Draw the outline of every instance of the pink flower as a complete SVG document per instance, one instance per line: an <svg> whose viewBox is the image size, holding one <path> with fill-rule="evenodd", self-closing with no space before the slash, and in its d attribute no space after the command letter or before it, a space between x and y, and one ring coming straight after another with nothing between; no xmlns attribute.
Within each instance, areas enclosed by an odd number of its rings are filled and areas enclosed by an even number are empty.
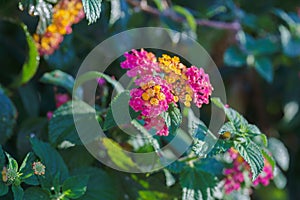
<svg viewBox="0 0 300 200"><path fill-rule="evenodd" d="M193 91L193 99L196 106L200 108L202 105L203 104L208 104L209 102L209 97L212 93L213 88L210 82L210 80L208 74L207 75L201 67L200 69L194 66L191 67L186 70L185 76L186 75L188 79L188 83L189 83Z"/></svg>
<svg viewBox="0 0 300 200"><path fill-rule="evenodd" d="M239 190L241 185L244 181L245 178L243 172L248 170L250 179L252 175L250 171L250 167L246 161L241 157L237 150L230 148L228 151L230 157L233 161L233 165L232 168L230 168L224 169L223 173L225 176L225 180L224 189L226 194L228 194L235 190ZM259 184L263 184L261 185L267 186L272 178L273 178L273 170L271 164L265 159L264 158L264 162L265 164L263 170L263 171L257 178L257 179L253 181L253 186L257 186Z"/></svg>
<svg viewBox="0 0 300 200"><path fill-rule="evenodd" d="M243 171L240 170L240 166L234 165L233 168L229 168L224 170L223 174L226 176L225 179L224 189L226 194L230 194L231 192L235 190L239 190L241 186L241 185L244 181L244 178Z"/></svg>
<svg viewBox="0 0 300 200"><path fill-rule="evenodd" d="M170 103L174 101L174 97L171 92L170 87L164 80L157 76L146 75L139 79L135 83L140 87L131 90L130 94L131 98L128 104L137 112L141 111L141 115L148 118L153 118L159 116L162 112L167 111Z"/></svg>
<svg viewBox="0 0 300 200"><path fill-rule="evenodd" d="M56 95L55 93L55 98L56 108L58 108L62 105L70 100L70 98L68 94L63 94L57 93ZM49 111L48 110L47 115L48 120L50 120L51 119L53 115L53 111Z"/></svg>
<svg viewBox="0 0 300 200"><path fill-rule="evenodd" d="M63 104L70 100L70 98L68 94L55 94L56 107L58 108L59 107Z"/></svg>
<svg viewBox="0 0 300 200"><path fill-rule="evenodd" d="M53 114L53 112L52 111L48 111L47 114L47 119L50 120L52 118Z"/></svg>
<svg viewBox="0 0 300 200"><path fill-rule="evenodd" d="M168 128L165 123L165 120L161 117L159 116L155 118L147 118L145 119L145 123L144 127L148 130L152 129L152 128L156 129L156 134L159 136L168 136L169 133Z"/></svg>
<svg viewBox="0 0 300 200"><path fill-rule="evenodd" d="M273 170L271 165L265 158L264 162L265 166L264 164L263 172L258 176L256 180L254 180L253 185L256 186L261 183L264 187L265 186L269 185L270 180L273 179Z"/></svg>
<svg viewBox="0 0 300 200"><path fill-rule="evenodd" d="M99 78L95 79L97 80L99 86L103 86L106 82L104 78Z"/></svg>
<svg viewBox="0 0 300 200"><path fill-rule="evenodd" d="M134 49L130 53L126 52L124 55L126 58L126 60L120 64L123 69L129 69L126 74L130 77L142 76L147 75L151 75L155 72L159 72L160 70L159 65L158 67L157 59L153 53L145 51L146 50L142 49L138 51Z"/></svg>

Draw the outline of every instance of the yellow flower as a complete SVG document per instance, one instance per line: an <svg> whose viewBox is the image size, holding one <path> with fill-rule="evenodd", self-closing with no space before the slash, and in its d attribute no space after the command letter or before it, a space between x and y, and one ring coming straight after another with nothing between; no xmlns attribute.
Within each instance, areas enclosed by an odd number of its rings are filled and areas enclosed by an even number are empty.
<svg viewBox="0 0 300 200"><path fill-rule="evenodd" d="M146 101L147 101L151 98L150 97L145 91L142 95L142 99Z"/></svg>
<svg viewBox="0 0 300 200"><path fill-rule="evenodd" d="M159 100L156 98L151 98L150 100L150 104L152 105L156 105L155 106L159 104Z"/></svg>
<svg viewBox="0 0 300 200"><path fill-rule="evenodd" d="M159 93L158 95L158 99L161 101L165 100L166 96L162 93Z"/></svg>

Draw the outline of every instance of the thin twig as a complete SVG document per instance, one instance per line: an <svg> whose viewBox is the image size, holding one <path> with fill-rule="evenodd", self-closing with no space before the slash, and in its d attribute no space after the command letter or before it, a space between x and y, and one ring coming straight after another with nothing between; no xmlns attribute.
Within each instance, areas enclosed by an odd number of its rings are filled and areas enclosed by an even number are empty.
<svg viewBox="0 0 300 200"><path fill-rule="evenodd" d="M161 12L157 9L145 3L141 3L144 1L132 0L127 0L128 3L133 6L142 10L143 11L156 16L164 16L169 18L177 22L186 22L186 18L178 14L171 9L167 9L162 12ZM237 31L241 29L241 27L240 23L236 21L232 22L223 22L210 20L202 19L196 19L196 21L197 25L201 26L205 26L219 29L223 29Z"/></svg>

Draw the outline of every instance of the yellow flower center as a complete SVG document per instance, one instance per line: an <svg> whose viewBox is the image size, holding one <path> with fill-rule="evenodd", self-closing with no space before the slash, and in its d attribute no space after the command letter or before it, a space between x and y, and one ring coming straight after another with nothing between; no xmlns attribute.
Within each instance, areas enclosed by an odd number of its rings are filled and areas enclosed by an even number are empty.
<svg viewBox="0 0 300 200"><path fill-rule="evenodd" d="M156 105L155 106L159 104L159 100L156 98L151 98L150 100L150 104L152 105Z"/></svg>

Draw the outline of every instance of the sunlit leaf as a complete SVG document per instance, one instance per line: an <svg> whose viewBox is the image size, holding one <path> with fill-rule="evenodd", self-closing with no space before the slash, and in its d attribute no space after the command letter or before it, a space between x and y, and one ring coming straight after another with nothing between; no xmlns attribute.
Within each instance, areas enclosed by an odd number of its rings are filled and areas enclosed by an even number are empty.
<svg viewBox="0 0 300 200"><path fill-rule="evenodd" d="M252 180L255 180L262 171L264 166L264 161L261 150L260 149L256 144L251 141L249 142L242 143L234 142L234 146L235 148L249 165L251 169L252 175Z"/></svg>
<svg viewBox="0 0 300 200"><path fill-rule="evenodd" d="M196 32L197 26L197 25L196 21L194 17L190 11L184 7L176 5L172 7L174 11L182 15L186 18L188 24L193 32Z"/></svg>
<svg viewBox="0 0 300 200"><path fill-rule="evenodd" d="M89 176L85 175L78 175L76 176L72 176L65 180L62 186L62 192L64 196L68 198L75 199L79 198L84 195L87 189L88 179L89 181Z"/></svg>
<svg viewBox="0 0 300 200"><path fill-rule="evenodd" d="M119 168L125 170L135 169L136 167L135 163L132 160L125 152L119 144L108 138L102 138L102 142L103 146L107 149L107 153L114 165Z"/></svg>
<svg viewBox="0 0 300 200"><path fill-rule="evenodd" d="M70 75L62 71L58 70L54 70L54 71L47 73L44 74L40 80L40 81L44 83L51 84L65 88L70 94L72 94L74 85L74 78Z"/></svg>

